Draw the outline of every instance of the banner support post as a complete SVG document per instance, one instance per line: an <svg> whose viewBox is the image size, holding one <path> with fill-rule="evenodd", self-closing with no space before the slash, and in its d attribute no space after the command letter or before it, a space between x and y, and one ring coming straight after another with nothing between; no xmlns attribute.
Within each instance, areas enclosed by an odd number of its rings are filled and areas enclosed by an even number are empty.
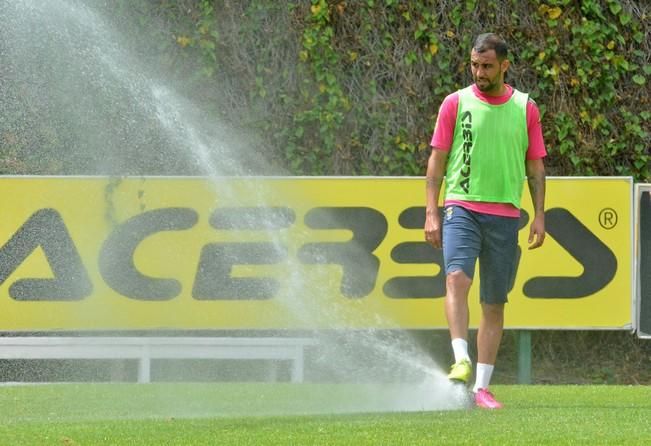
<svg viewBox="0 0 651 446"><path fill-rule="evenodd" d="M518 358L517 362L518 366L518 384L531 384L532 380L532 359L531 336L531 330L518 330L516 336Z"/></svg>

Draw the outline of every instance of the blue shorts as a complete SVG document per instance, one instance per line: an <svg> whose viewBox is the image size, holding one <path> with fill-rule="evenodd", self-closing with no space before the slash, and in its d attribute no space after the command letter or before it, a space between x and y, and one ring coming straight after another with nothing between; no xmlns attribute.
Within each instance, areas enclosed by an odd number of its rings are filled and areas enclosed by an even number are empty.
<svg viewBox="0 0 651 446"><path fill-rule="evenodd" d="M491 215L474 212L459 206L445 206L443 218L442 244L446 275L457 270L462 270L469 278L473 279L477 259L479 259L480 277L480 301L484 303L499 304L507 302L507 294L513 286L517 267L517 253L519 222L518 218Z"/></svg>

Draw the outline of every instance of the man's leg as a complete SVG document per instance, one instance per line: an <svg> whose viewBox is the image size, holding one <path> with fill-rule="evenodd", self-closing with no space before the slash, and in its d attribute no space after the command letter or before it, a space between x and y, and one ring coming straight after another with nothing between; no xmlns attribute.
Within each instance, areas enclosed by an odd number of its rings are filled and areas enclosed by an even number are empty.
<svg viewBox="0 0 651 446"><path fill-rule="evenodd" d="M492 304L482 303L482 316L477 337L478 359L477 365L476 380L473 389L475 396L475 402L478 407L488 409L498 409L502 407L502 404L495 400L494 396L488 389L492 375L503 331L504 309L504 304Z"/></svg>
<svg viewBox="0 0 651 446"><path fill-rule="evenodd" d="M461 270L457 270L448 274L446 278L446 284L447 290L445 300L445 310L455 359L455 363L452 367L448 377L456 381L467 382L472 373L472 368L467 345L469 319L468 296L472 280Z"/></svg>
<svg viewBox="0 0 651 446"><path fill-rule="evenodd" d="M492 304L482 303L482 316L480 321L480 325L477 336L478 362L493 365L495 364L503 332L504 318L504 304Z"/></svg>
<svg viewBox="0 0 651 446"><path fill-rule="evenodd" d="M443 248L446 276L446 286L445 311L455 357L455 362L448 375L449 379L466 383L472 374L472 367L467 346L469 317L468 295L473 279L476 261L481 251L481 232L476 217L472 212L458 206L453 206L445 208L443 226Z"/></svg>
<svg viewBox="0 0 651 446"><path fill-rule="evenodd" d="M451 339L455 339L459 338L468 340L469 311L468 304L468 296L472 280L461 270L457 270L448 274L446 278L446 284L447 290L445 298L445 308Z"/></svg>
<svg viewBox="0 0 651 446"><path fill-rule="evenodd" d="M505 303L508 299L508 293L512 286L517 266L518 218L484 215L480 217L484 238L482 251L479 258L480 276L480 297L482 313L477 339L478 356L476 378L474 388L476 405L483 408L494 409L502 407L501 403L497 402L488 389L492 376L503 332Z"/></svg>

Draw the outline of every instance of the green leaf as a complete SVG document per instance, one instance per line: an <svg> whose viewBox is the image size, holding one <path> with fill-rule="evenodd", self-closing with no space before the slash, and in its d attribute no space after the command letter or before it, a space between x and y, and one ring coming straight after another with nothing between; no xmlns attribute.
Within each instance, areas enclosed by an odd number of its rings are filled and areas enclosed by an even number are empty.
<svg viewBox="0 0 651 446"><path fill-rule="evenodd" d="M646 78L642 75L636 75L632 77L633 82L634 82L639 85L644 85L646 81Z"/></svg>
<svg viewBox="0 0 651 446"><path fill-rule="evenodd" d="M622 9L621 5L618 2L614 1L612 2L610 2L609 7L610 10L613 15L617 15Z"/></svg>

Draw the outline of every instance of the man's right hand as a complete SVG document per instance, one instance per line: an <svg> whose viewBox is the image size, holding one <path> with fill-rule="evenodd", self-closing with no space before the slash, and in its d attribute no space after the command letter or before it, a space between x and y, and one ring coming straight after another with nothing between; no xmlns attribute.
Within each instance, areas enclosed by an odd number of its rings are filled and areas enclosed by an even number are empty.
<svg viewBox="0 0 651 446"><path fill-rule="evenodd" d="M433 148L428 161L426 176L426 217L424 231L425 229L425 240L435 248L442 248L442 232L441 217L438 206L441 187L443 181L448 152L444 150Z"/></svg>
<svg viewBox="0 0 651 446"><path fill-rule="evenodd" d="M425 240L435 248L442 248L441 225L441 220L437 209L433 212L427 212L426 217L424 231L425 229Z"/></svg>

